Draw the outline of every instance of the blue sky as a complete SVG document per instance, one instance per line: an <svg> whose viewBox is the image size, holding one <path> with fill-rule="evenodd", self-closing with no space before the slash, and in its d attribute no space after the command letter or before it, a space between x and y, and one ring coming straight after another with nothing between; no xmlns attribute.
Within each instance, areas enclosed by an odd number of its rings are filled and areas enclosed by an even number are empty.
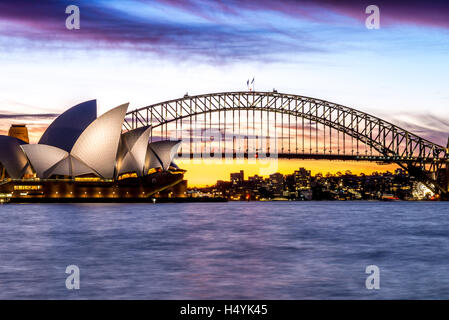
<svg viewBox="0 0 449 320"><path fill-rule="evenodd" d="M445 1L424 2L410 1L405 4L400 1L297 1L235 1L164 0L160 1L0 1L0 130L5 133L11 122L18 122L10 114L38 114L20 121L29 124L33 136L38 137L51 120L50 114L60 112L77 103L94 98L98 99L100 113L129 100L131 109L184 95L233 90L246 90L246 79L256 77L255 90L287 92L326 99L365 111L399 124L438 143L445 144L449 130L449 116L446 111L449 104L449 4ZM70 4L79 5L82 24L80 30L66 30L65 25L65 7ZM368 30L365 26L365 8L370 4L378 4L381 13L380 30Z"/></svg>

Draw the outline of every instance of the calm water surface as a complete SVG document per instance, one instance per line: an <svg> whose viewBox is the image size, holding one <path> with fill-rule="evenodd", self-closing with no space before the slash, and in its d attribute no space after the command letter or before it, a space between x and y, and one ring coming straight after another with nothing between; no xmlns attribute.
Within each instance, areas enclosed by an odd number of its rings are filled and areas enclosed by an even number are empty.
<svg viewBox="0 0 449 320"><path fill-rule="evenodd" d="M394 298L449 299L449 203L439 202L234 202L210 204L66 204L16 205L0 205L0 299L21 299L25 298L58 299L112 298L117 299L237 299L389 299ZM68 291L65 286L65 268L73 263L81 269L81 289ZM365 289L365 267L373 264L380 267L380 290L374 291Z"/></svg>

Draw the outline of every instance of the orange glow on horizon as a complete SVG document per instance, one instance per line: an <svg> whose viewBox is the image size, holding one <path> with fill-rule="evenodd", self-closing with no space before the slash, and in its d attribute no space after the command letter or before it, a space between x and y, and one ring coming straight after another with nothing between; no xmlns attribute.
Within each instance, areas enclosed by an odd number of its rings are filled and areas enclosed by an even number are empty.
<svg viewBox="0 0 449 320"><path fill-rule="evenodd" d="M321 173L324 175L328 172L332 174L349 170L354 174L370 174L375 171L380 172L393 171L399 167L394 164L381 165L374 162L348 161L311 160L298 160L278 159L276 164L268 166L267 162L259 163L250 163L246 160L228 160L229 163L219 160L174 160L180 168L187 170L184 177L188 182L189 187L202 187L214 185L217 180L230 181L230 173L238 172L244 169L245 181L250 176L258 175L266 177L270 174L277 172L284 174L290 174L302 167L311 171L312 176Z"/></svg>
<svg viewBox="0 0 449 320"><path fill-rule="evenodd" d="M47 128L49 124L43 123L32 123L25 121L16 121L8 120L3 123L0 127L0 135L8 135L8 131L10 127L12 124L21 123L26 124L28 131L29 139L31 144L36 143L38 143L39 140Z"/></svg>

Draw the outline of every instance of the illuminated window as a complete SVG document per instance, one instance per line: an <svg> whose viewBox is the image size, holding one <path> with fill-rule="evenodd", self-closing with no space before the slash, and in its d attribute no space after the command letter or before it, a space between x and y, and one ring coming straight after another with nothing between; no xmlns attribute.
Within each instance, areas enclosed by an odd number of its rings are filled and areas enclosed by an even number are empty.
<svg viewBox="0 0 449 320"><path fill-rule="evenodd" d="M135 173L127 173L125 174L124 174L118 177L118 180L120 180L128 178L137 178L137 174Z"/></svg>
<svg viewBox="0 0 449 320"><path fill-rule="evenodd" d="M42 186L40 185L15 185L14 188L14 190L41 190L42 188Z"/></svg>
<svg viewBox="0 0 449 320"><path fill-rule="evenodd" d="M76 176L75 181L99 181L102 179L98 177L77 177Z"/></svg>
<svg viewBox="0 0 449 320"><path fill-rule="evenodd" d="M151 170L150 168L147 174L148 175L152 174L159 171L159 170L155 168L151 168Z"/></svg>

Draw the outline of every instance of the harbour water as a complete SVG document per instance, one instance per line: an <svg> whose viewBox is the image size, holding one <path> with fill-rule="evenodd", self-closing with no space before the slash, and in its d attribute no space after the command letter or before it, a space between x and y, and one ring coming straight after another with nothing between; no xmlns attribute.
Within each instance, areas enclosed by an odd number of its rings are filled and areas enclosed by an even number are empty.
<svg viewBox="0 0 449 320"><path fill-rule="evenodd" d="M277 299L449 299L449 202L392 202L344 201L338 202L252 202L153 204L10 204L0 206L0 299ZM365 286L366 275L365 270L368 265L377 265L380 270L380 290L368 290ZM77 265L80 270L80 290L67 290L65 283L68 276L65 272L67 265Z"/></svg>

